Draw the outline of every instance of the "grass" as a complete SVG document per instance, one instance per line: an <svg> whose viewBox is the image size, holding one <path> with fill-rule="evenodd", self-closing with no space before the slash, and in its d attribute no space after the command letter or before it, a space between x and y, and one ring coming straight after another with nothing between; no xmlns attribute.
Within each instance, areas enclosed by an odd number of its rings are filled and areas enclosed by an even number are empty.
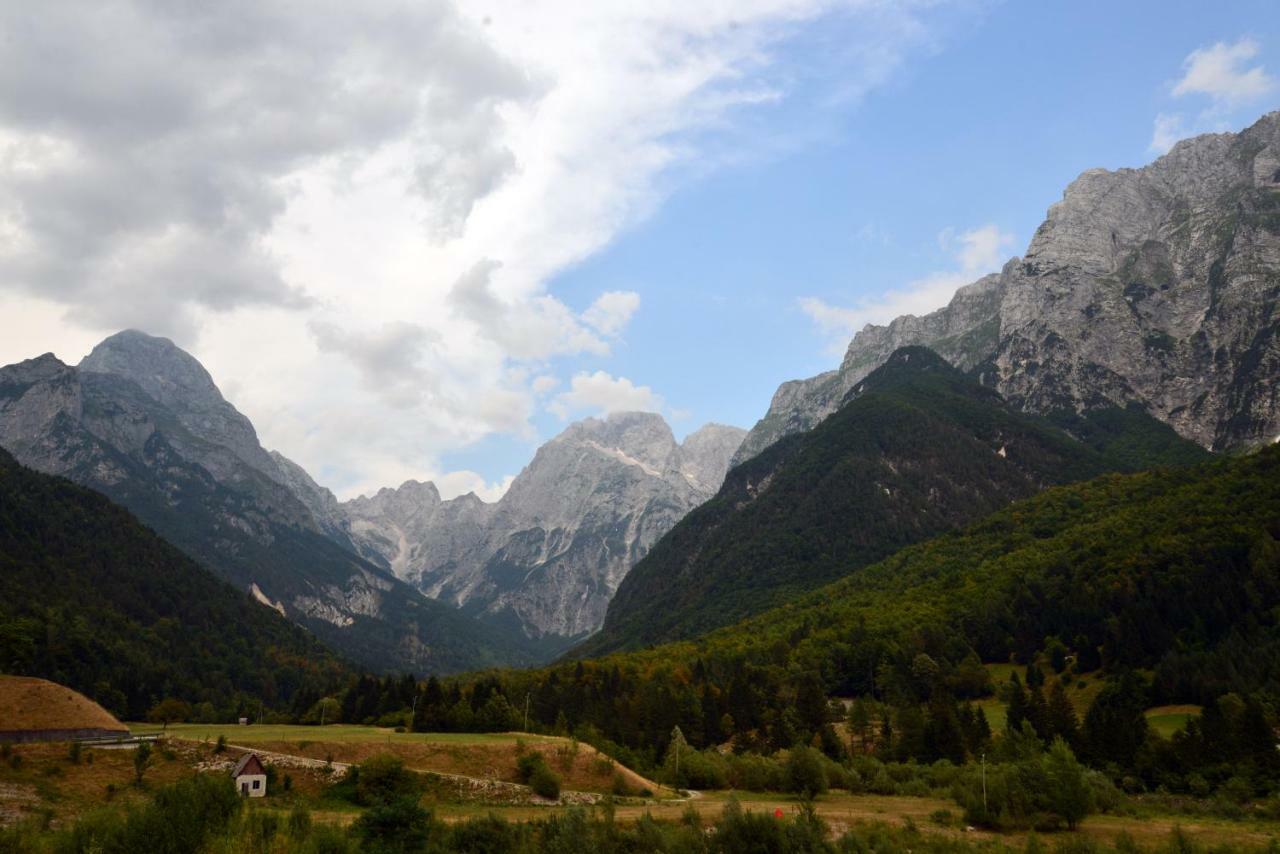
<svg viewBox="0 0 1280 854"><path fill-rule="evenodd" d="M62 685L39 678L0 675L0 729L29 730L63 730L86 729L123 730L124 726L113 716L99 705L83 695Z"/></svg>
<svg viewBox="0 0 1280 854"><path fill-rule="evenodd" d="M1025 666L995 663L985 665L991 676L996 695L975 701L975 705L983 710L993 733L1004 733L1007 720L1007 705L998 698L1001 689L1009 680L1011 674L1016 671L1021 679L1025 676ZM1046 673L1048 684L1055 678L1063 678L1067 694L1081 722L1105 683L1098 672L1082 674L1064 674L1060 677ZM1153 707L1145 713L1151 728L1165 738L1184 727L1190 718L1199 716L1201 710L1199 706L1189 705Z"/></svg>
<svg viewBox="0 0 1280 854"><path fill-rule="evenodd" d="M519 733L398 733L386 728L345 725L315 726L281 725L248 726L183 724L169 726L166 737L200 743L212 743L224 735L228 744L323 761L358 764L380 753L391 753L401 758L409 769L511 783L517 782L516 761L521 750L539 751L568 790L609 794L669 796L673 793L587 745L565 738ZM134 734L159 732L158 726L135 724Z"/></svg>
<svg viewBox="0 0 1280 854"><path fill-rule="evenodd" d="M135 735L164 733L170 737L193 741L215 741L220 735L225 736L228 743L254 745L269 742L295 742L417 744L423 743L457 745L512 744L521 739L527 742L553 740L552 737L514 733L398 733L389 728L351 725L304 726L300 725L272 724L243 726L226 724L171 724L164 730L157 724L133 723L128 725Z"/></svg>
<svg viewBox="0 0 1280 854"><path fill-rule="evenodd" d="M1201 716L1202 707L1194 705L1174 705L1151 708L1144 713L1151 728L1163 737L1168 738L1176 732L1184 728L1190 719Z"/></svg>

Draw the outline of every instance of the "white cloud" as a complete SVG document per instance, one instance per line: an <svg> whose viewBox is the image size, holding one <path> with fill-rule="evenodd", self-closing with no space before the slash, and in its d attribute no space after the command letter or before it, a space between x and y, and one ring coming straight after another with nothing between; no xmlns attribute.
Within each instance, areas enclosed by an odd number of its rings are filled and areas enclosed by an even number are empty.
<svg viewBox="0 0 1280 854"><path fill-rule="evenodd" d="M663 399L647 386L638 386L625 377L614 377L602 370L591 373L579 373L572 378L569 390L558 394L548 408L562 419L581 414L603 415L613 412L636 411L659 412L664 406Z"/></svg>
<svg viewBox="0 0 1280 854"><path fill-rule="evenodd" d="M640 303L640 295L634 292L612 291L601 294L583 314L582 318L584 322L606 337L617 337L627 325Z"/></svg>
<svg viewBox="0 0 1280 854"><path fill-rule="evenodd" d="M469 493L474 493L485 502L496 502L506 493L514 479L514 475L507 476L495 483L488 482L481 475L469 470L462 470L435 477L434 482L444 500Z"/></svg>
<svg viewBox="0 0 1280 854"><path fill-rule="evenodd" d="M829 92L855 98L886 81L911 51L931 46L924 19L939 3L866 0L663 0L645 4L551 0L496 5L478 0L370 0L361 4L246 0L213 4L110 0L92 6L0 4L0 42L7 46L0 82L0 306L0 352L10 361L49 349L78 356L88 341L127 326L169 335L197 356L255 423L265 444L286 453L340 493L436 474L440 457L496 432L529 438L531 416L552 393L558 358L604 359L638 309L640 295L618 291L587 295L590 307L578 313L547 289L550 282L650 214L681 180L805 137ZM745 119L790 98L789 125L754 134ZM779 58L796 35L832 32L830 49ZM631 406L656 407L653 390L631 386ZM564 407L592 393L571 385Z"/></svg>
<svg viewBox="0 0 1280 854"><path fill-rule="evenodd" d="M1177 96L1192 94L1207 95L1215 101L1227 105L1246 103L1264 97L1276 89L1276 81L1259 65L1243 67L1259 53L1259 45L1251 38L1242 38L1232 44L1219 42L1209 47L1195 50L1184 60L1185 75L1173 86L1172 95Z"/></svg>
<svg viewBox="0 0 1280 854"><path fill-rule="evenodd" d="M801 298L797 303L831 342L831 350L841 353L853 334L869 324L885 324L902 315L924 315L947 304L959 288L1000 267L1013 243L1013 235L992 224L988 224L957 234L950 228L939 234L939 245L953 253L959 269L934 273L908 283L905 287L888 290L874 297L861 300L849 307L836 306L816 297Z"/></svg>
<svg viewBox="0 0 1280 854"><path fill-rule="evenodd" d="M549 393L560 385L560 380L554 376L546 375L539 375L532 380L531 388L535 394L542 395Z"/></svg>
<svg viewBox="0 0 1280 854"><path fill-rule="evenodd" d="M1171 86L1170 93L1173 97L1202 96L1209 99L1208 104L1191 120L1184 114L1163 112L1157 115L1149 148L1152 152L1163 154L1180 140L1199 133L1226 129L1232 111L1255 103L1277 91L1277 81L1265 71L1261 64L1249 65L1260 53L1260 45L1251 38L1243 37L1233 43L1221 42L1194 50L1183 61L1183 77Z"/></svg>

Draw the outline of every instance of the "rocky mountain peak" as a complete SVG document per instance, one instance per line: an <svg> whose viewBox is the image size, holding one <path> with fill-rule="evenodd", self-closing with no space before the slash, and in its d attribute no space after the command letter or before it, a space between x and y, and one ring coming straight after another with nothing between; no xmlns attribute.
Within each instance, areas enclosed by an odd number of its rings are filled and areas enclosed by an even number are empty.
<svg viewBox="0 0 1280 854"><path fill-rule="evenodd" d="M548 446L569 444L589 447L624 460L633 460L653 472L660 473L670 467L672 454L679 448L670 427L660 414L645 412L616 412L602 418L587 418L573 424L549 442Z"/></svg>
<svg viewBox="0 0 1280 854"><path fill-rule="evenodd" d="M124 330L103 340L80 362L79 368L84 371L113 374L135 382L154 399L168 407L178 406L187 409L214 407L225 402L212 377L199 361L166 338L151 335L135 330Z"/></svg>
<svg viewBox="0 0 1280 854"><path fill-rule="evenodd" d="M782 436L810 428L836 410L849 391L902 345L928 345L958 369L972 372L1022 410L1042 413L1139 404L1185 437L1213 450L1250 447L1280 434L1280 164L1280 111L1238 133L1209 134L1182 141L1163 157L1140 169L1090 169L1080 174L1048 211L1022 258L1011 259L1000 271L959 290L947 306L922 317L903 316L884 326L869 326L854 336L839 370L781 385L767 413L743 442L735 463L755 455Z"/></svg>
<svg viewBox="0 0 1280 854"><path fill-rule="evenodd" d="M261 446L252 423L223 397L210 374L198 360L168 339L133 330L125 330L109 337L96 346L80 363L79 370L89 373L108 374L131 381L178 418L184 427L200 439L226 448L242 461L273 480L287 486L292 478Z"/></svg>
<svg viewBox="0 0 1280 854"><path fill-rule="evenodd" d="M680 445L681 457L681 472L699 488L705 490L716 490L723 481L729 466L729 462L746 435L746 431L740 428L713 423L709 423L688 435Z"/></svg>

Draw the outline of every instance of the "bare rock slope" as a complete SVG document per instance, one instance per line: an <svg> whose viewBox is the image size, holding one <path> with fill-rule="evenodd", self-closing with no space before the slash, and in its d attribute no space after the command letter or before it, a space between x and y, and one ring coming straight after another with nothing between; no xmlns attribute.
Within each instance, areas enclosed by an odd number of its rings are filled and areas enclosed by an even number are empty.
<svg viewBox="0 0 1280 854"><path fill-rule="evenodd" d="M1273 442L1280 433L1280 342L1277 337L1280 290L1280 113L1271 113L1239 134L1209 134L1180 142L1169 153L1142 169L1090 170L1075 179L1038 229L1024 257L1010 260L1001 271L961 289L948 306L923 317L903 316L886 326L868 326L854 337L838 370L780 386L767 413L743 442L734 461L747 460L783 436L810 428L837 409L850 390L901 346L924 344L982 380L1024 411L1083 410L1113 404L1140 403L1187 438L1216 451Z"/></svg>

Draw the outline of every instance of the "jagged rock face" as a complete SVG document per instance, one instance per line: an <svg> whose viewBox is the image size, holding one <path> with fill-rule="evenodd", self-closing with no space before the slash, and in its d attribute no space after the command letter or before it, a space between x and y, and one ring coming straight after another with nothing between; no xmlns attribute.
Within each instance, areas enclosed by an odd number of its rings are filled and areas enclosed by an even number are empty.
<svg viewBox="0 0 1280 854"><path fill-rule="evenodd" d="M285 458L266 453L248 420L225 401L200 363L167 341L127 331L105 341L76 369L48 355L0 369L0 443L25 465L44 472L61 475L102 492L127 507L177 547L270 607L281 610L370 668L424 672L466 669L528 660L495 631L492 648L479 625L350 552L346 518L331 495Z"/></svg>
<svg viewBox="0 0 1280 854"><path fill-rule="evenodd" d="M722 482L732 453L745 433L737 428L708 425L678 444L662 417L645 413L625 413L576 423L541 448L497 504L485 504L473 495L442 502L433 486L414 482L345 504L353 539L361 550L380 555L385 565L429 594L494 619L516 622L529 637L575 639L600 626L610 598L629 569L686 513L712 495Z"/></svg>
<svg viewBox="0 0 1280 854"><path fill-rule="evenodd" d="M261 446L251 422L224 398L206 369L194 358L168 340L132 330L126 330L109 337L95 347L79 364L80 371L114 376L132 381L176 418L189 432L207 442L228 449L236 459L278 481L284 481L279 466ZM233 475L229 470L211 470L215 477L226 479Z"/></svg>
<svg viewBox="0 0 1280 854"><path fill-rule="evenodd" d="M901 317L886 326L868 326L854 338L839 370L780 387L766 415L745 439L737 459L747 459L781 437L813 426L837 408L849 390L901 345L927 345L964 369L972 369L1018 407L1037 412L1137 401L1188 438L1215 450L1252 446L1280 438L1280 313L1280 113L1271 113L1240 134L1214 134L1183 141L1144 169L1090 170L1077 177L1037 231L1024 258L1011 260L1001 271L959 291L950 305L924 317Z"/></svg>

